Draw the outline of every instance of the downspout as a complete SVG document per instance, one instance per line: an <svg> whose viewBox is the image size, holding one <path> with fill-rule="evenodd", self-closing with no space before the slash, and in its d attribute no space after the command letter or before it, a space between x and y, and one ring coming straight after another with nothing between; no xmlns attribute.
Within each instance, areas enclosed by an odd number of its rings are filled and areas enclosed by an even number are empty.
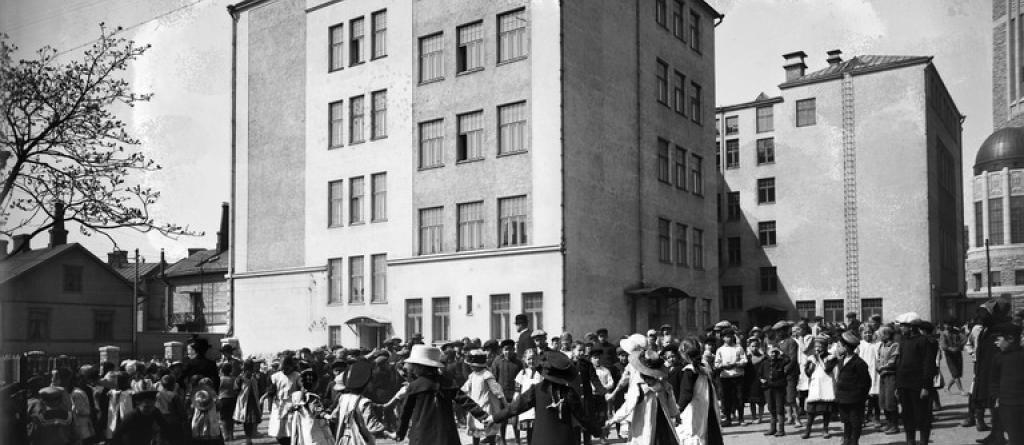
<svg viewBox="0 0 1024 445"><path fill-rule="evenodd" d="M567 294L567 267L566 216L566 189L565 152L566 148L565 141L565 87L564 82L565 56L564 19L565 13L564 8L565 2L560 0L559 5L559 37L560 63L559 69L560 101L560 141L561 147L560 151L561 195L560 209L561 213L561 234L562 286L561 314L563 321L563 331L566 331L566 313L567 306L566 302Z"/></svg>
<svg viewBox="0 0 1024 445"><path fill-rule="evenodd" d="M636 69L635 84L635 123L634 128L636 132L637 172L636 178L637 194L637 237L639 278L640 288L646 287L645 274L643 220L644 213L643 200L643 157L642 134L640 130L642 101L641 96L641 62L640 25L641 21L640 12L640 0L635 2L635 65ZM630 323L630 331L635 333L637 324L637 317L636 297L630 295L631 318Z"/></svg>
<svg viewBox="0 0 1024 445"><path fill-rule="evenodd" d="M226 332L226 337L233 337L235 310L234 263L234 256L237 252L235 242L236 183L236 167L237 155L236 151L237 137L237 32L239 13L231 6L227 7L232 20L232 28L231 49L232 53L231 72L231 131L230 156L231 160L230 175L231 179L230 194L230 217L228 250L230 250L227 277L229 297L228 324Z"/></svg>

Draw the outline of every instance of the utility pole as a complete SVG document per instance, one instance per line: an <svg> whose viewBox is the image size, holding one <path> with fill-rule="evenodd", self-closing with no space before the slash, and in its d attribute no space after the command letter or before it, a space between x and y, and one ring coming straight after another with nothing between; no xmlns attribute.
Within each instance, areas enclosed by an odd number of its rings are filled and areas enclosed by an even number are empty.
<svg viewBox="0 0 1024 445"><path fill-rule="evenodd" d="M986 271L987 293L988 299L991 300L992 298L992 293L991 270L991 263L989 245L989 241L987 238L985 241L986 265Z"/></svg>

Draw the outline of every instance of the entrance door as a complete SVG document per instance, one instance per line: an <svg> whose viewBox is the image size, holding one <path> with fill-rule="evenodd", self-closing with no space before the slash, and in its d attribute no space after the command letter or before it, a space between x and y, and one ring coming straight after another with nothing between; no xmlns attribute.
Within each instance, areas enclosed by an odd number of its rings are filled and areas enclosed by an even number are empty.
<svg viewBox="0 0 1024 445"><path fill-rule="evenodd" d="M362 348L373 349L379 347L386 341L389 329L389 325L384 324L375 326L360 325L358 330L360 346Z"/></svg>

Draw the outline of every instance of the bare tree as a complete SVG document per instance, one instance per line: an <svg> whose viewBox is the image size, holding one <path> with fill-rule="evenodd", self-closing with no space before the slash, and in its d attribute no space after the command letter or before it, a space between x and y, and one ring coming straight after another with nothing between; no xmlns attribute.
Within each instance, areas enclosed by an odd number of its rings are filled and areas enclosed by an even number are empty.
<svg viewBox="0 0 1024 445"><path fill-rule="evenodd" d="M199 234L177 224L156 222L150 216L150 208L159 198L160 192L133 183L131 175L159 170L160 166L136 148L141 142L126 132L126 124L115 116L113 109L148 101L152 95L133 93L129 83L120 76L134 60L142 56L150 47L118 36L121 28L110 30L100 23L100 36L80 57L59 63L57 50L48 46L36 51L34 59L13 61L12 56L17 49L5 35L0 35L0 149L0 232L9 236L28 227L32 236L47 230L58 220L77 222L83 235L102 234L116 244L109 232L115 229L130 228L143 232L156 231L168 237ZM54 212L54 203L63 203L64 212ZM12 225L10 220L16 210L23 214Z"/></svg>

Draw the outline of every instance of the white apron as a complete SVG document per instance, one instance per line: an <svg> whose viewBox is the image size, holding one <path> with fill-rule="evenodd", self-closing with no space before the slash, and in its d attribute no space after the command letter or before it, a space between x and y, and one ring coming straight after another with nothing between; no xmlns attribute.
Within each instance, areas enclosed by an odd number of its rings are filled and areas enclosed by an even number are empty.
<svg viewBox="0 0 1024 445"><path fill-rule="evenodd" d="M869 395L879 395L879 387L880 377L876 369L877 355L880 343L878 342L871 343L862 341L858 349L858 355L864 360L868 367L870 378L871 376L871 386L869 391Z"/></svg>
<svg viewBox="0 0 1024 445"><path fill-rule="evenodd" d="M810 377L808 383L808 392L807 403L816 402L831 402L835 400L834 385L834 380L831 375L825 372L825 363L817 356L811 356L809 360L816 366Z"/></svg>
<svg viewBox="0 0 1024 445"><path fill-rule="evenodd" d="M282 371L278 371L271 376L271 384L276 390L275 396L271 402L271 407L268 428L268 436L280 438L290 437L289 425L292 415L290 412L291 402L291 395L292 389L297 387L297 383L299 376L297 372L286 376Z"/></svg>
<svg viewBox="0 0 1024 445"><path fill-rule="evenodd" d="M720 417L717 404L713 397L713 391L710 380L706 374L698 373L693 392L693 398L681 413L681 423L676 428L677 434L681 440L681 445L705 445L707 441L708 429L707 427L709 414L716 422ZM692 363L684 367L683 371L688 370L696 372Z"/></svg>

